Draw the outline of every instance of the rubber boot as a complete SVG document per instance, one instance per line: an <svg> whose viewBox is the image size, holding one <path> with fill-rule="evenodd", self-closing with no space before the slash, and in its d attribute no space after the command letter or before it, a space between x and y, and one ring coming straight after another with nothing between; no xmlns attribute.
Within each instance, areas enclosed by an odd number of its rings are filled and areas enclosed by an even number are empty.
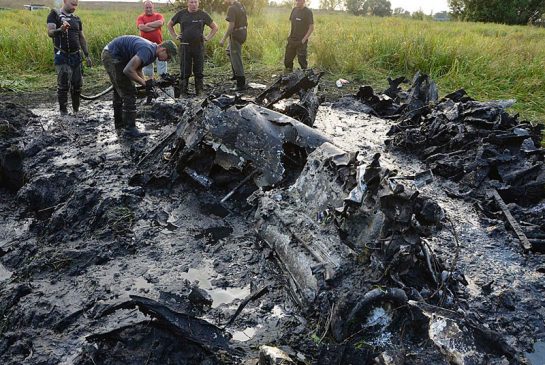
<svg viewBox="0 0 545 365"><path fill-rule="evenodd" d="M67 115L68 113L67 109L68 99L68 91L66 90L58 90L58 96L59 110L61 115Z"/></svg>
<svg viewBox="0 0 545 365"><path fill-rule="evenodd" d="M80 92L72 92L71 95L72 107L73 113L77 113L79 112L80 102Z"/></svg>
<svg viewBox="0 0 545 365"><path fill-rule="evenodd" d="M126 127L126 125L124 124L122 108L122 105L115 105L115 103L113 107L114 117L114 123L115 129L122 129Z"/></svg>
<svg viewBox="0 0 545 365"><path fill-rule="evenodd" d="M195 80L195 90L196 96L201 96L203 93L204 83L202 78L197 79L196 77Z"/></svg>
<svg viewBox="0 0 545 365"><path fill-rule="evenodd" d="M187 97L188 91L188 79L181 79L180 82L180 97Z"/></svg>
<svg viewBox="0 0 545 365"><path fill-rule="evenodd" d="M232 89L230 90L234 91L239 92L246 90L246 80L244 76L237 76L236 79L236 86Z"/></svg>
<svg viewBox="0 0 545 365"><path fill-rule="evenodd" d="M136 111L125 111L124 109L123 114L123 121L125 125L125 129L124 134L129 137L133 138L137 138L143 136L143 135L136 127L135 123L136 115Z"/></svg>

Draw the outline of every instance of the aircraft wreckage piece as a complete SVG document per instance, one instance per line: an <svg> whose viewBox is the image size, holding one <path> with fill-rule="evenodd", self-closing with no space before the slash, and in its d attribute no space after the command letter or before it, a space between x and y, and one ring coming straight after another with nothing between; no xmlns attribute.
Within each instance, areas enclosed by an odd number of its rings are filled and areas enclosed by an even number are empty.
<svg viewBox="0 0 545 365"><path fill-rule="evenodd" d="M233 348L230 344L230 339L228 333L214 325L202 319L194 317L184 313L176 312L164 305L151 299L134 295L130 295L131 300L107 307L95 316L98 318L111 314L120 309L131 309L136 307L143 313L150 316L162 327L166 328L177 336L199 345L208 352L216 355L220 353L232 356L241 355L240 350ZM92 335L87 338L90 342L98 341L102 338L108 336L108 333L104 334L100 334Z"/></svg>
<svg viewBox="0 0 545 365"><path fill-rule="evenodd" d="M293 118L298 120L308 126L313 127L317 113L320 105L320 101L316 93L316 86L313 90L303 91L299 93L300 97L300 101L288 105L285 110L285 114Z"/></svg>
<svg viewBox="0 0 545 365"><path fill-rule="evenodd" d="M256 97L255 102L268 108L283 99L288 98L300 91L306 91L315 88L324 72L318 72L312 69L308 69L306 70L298 70L286 75L279 77L277 81L262 93Z"/></svg>
<svg viewBox="0 0 545 365"><path fill-rule="evenodd" d="M334 279L343 261L353 251L341 242L334 226L322 226L316 219L319 211L324 211L328 205L341 205L345 194L341 183L337 182L335 174L337 169L347 165L349 161L348 154L329 143L325 143L309 155L305 168L295 184L287 191L272 190L264 193L259 198L256 214L258 232L261 236L277 254L282 267L290 282L292 295L301 306L305 307L313 302L325 281ZM329 167L331 165L334 172L330 174Z"/></svg>
<svg viewBox="0 0 545 365"><path fill-rule="evenodd" d="M294 184L288 188L275 189L264 192L256 192L250 201L257 204L256 223L258 233L277 254L280 264L289 280L292 296L303 307L314 302L319 292L337 277L342 268L354 265L352 257L367 250L367 246L377 246L385 266L390 266L392 273L400 267L400 273L415 264L414 254L421 251L423 244L419 237L423 235L418 227L438 224L445 215L436 203L415 193L405 192L404 186L390 179L394 173L380 167L378 160L380 155L375 155L369 165L359 164L354 153L347 153L329 143L325 143L308 156L305 167ZM424 272L423 277L439 277L439 272ZM388 238L387 242L380 244L381 238ZM438 285L431 282L432 287ZM401 257L406 257L406 262Z"/></svg>
<svg viewBox="0 0 545 365"><path fill-rule="evenodd" d="M326 136L288 116L254 104L249 104L239 109L235 105L224 110L213 102L205 102L201 109L188 115L178 126L174 150L178 151L178 169L183 171L187 166L192 164L201 165L199 150L210 149L214 152L214 159L213 164L221 167L226 170L236 169L241 171L251 169L259 172L252 178L258 187L271 186L280 182L286 173L285 161L288 157L287 150L294 149L300 151L304 156L329 140Z"/></svg>

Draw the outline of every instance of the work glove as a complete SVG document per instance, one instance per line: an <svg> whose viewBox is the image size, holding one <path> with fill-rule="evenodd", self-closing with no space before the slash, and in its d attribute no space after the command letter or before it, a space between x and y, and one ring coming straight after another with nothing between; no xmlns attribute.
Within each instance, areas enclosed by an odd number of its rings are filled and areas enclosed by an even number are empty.
<svg viewBox="0 0 545 365"><path fill-rule="evenodd" d="M146 87L145 85L146 95L149 97L155 97L157 96L154 89L156 85L156 84L155 80L151 79L150 79L146 81Z"/></svg>
<svg viewBox="0 0 545 365"><path fill-rule="evenodd" d="M155 82L153 79L150 79L146 81L146 85L145 88L147 97L146 104L150 104L152 101L152 99L156 98L158 96L154 89L156 83Z"/></svg>

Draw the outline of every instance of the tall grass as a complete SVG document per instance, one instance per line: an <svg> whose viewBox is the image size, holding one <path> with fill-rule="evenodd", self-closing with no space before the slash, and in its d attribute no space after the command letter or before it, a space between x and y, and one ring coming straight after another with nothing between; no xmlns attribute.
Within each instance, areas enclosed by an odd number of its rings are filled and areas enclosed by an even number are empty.
<svg viewBox="0 0 545 365"><path fill-rule="evenodd" d="M315 32L310 41L310 64L327 72L329 79L341 77L382 87L387 76L411 76L418 70L430 74L438 83L444 93L463 87L474 97L482 100L514 98L518 100L515 110L528 119L545 121L545 29L528 27L473 23L419 21L410 19L359 17L336 13L315 12ZM0 12L0 87L9 82L24 80L44 74L53 80L52 51L51 41L46 34L46 12L6 10ZM249 69L274 72L281 70L285 43L289 30L289 10L273 10L249 19L249 36L244 48L244 59ZM81 17L91 53L95 63L99 62L101 49L114 37L123 34L137 34L135 19L141 10L130 6L124 11L92 9L86 11L84 2L76 12ZM215 14L213 18L220 27L219 35L207 47L209 65L228 68L224 51L218 44L226 25L223 14ZM173 11L164 9L163 13L167 20L173 15ZM164 37L170 38L165 26Z"/></svg>

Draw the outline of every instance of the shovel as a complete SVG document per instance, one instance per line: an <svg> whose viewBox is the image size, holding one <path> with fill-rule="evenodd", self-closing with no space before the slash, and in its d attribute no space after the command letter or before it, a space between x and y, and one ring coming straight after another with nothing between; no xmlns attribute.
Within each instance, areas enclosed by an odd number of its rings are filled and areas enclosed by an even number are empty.
<svg viewBox="0 0 545 365"><path fill-rule="evenodd" d="M433 182L434 178L432 171L433 170L427 170L422 172L421 172L411 176L398 176L392 177L389 179L404 180L411 180L417 188L419 188L432 182Z"/></svg>

